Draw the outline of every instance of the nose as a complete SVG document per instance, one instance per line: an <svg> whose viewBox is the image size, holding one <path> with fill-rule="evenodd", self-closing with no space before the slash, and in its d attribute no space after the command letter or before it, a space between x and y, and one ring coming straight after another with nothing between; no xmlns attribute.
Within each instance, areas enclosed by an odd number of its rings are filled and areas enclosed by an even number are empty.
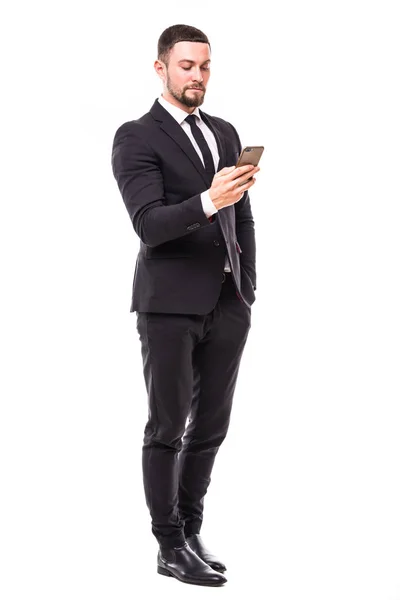
<svg viewBox="0 0 400 600"><path fill-rule="evenodd" d="M202 83L203 81L203 76L201 71L200 68L197 68L194 73L193 76L194 81L192 82L197 83L195 82Z"/></svg>

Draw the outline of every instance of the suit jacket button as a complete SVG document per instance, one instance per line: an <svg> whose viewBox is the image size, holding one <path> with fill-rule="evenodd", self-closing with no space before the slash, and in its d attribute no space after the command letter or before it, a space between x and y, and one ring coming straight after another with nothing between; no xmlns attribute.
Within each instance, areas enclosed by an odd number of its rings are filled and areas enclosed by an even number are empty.
<svg viewBox="0 0 400 600"><path fill-rule="evenodd" d="M217 240L214 240L213 242L215 246L219 246L220 244L221 243Z"/></svg>

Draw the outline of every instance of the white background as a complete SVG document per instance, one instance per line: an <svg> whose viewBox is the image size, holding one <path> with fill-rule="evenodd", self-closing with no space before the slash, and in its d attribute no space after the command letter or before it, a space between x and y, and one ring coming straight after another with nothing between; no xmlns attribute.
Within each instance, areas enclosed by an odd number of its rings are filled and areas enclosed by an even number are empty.
<svg viewBox="0 0 400 600"><path fill-rule="evenodd" d="M386 1L166 2L115 2L21 3L3 10L2 26L1 193L1 498L1 595L4 600L37 598L62 600L211 597L328 600L400 600L399 273L399 124L399 3ZM148 111L162 88L153 68L158 37L165 28L180 22L204 29L212 45L212 73L203 109L234 123L244 144L266 145L260 172L251 195L257 239L257 299L252 308L252 325L239 376L230 431L218 455L205 505L204 541L228 566L228 583L219 590L190 586L156 575L156 541L152 534L142 487L141 449L147 406L135 314L128 313L138 242L111 171L111 147L116 128Z"/></svg>

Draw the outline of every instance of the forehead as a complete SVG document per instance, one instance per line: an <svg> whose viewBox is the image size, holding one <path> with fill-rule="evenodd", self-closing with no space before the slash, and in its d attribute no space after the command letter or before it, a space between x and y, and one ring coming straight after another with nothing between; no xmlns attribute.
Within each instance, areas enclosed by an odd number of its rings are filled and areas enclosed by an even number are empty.
<svg viewBox="0 0 400 600"><path fill-rule="evenodd" d="M210 49L208 43L196 42L191 42L183 41L175 44L171 51L170 58L175 62L185 59L190 60L196 62L202 63L210 59Z"/></svg>

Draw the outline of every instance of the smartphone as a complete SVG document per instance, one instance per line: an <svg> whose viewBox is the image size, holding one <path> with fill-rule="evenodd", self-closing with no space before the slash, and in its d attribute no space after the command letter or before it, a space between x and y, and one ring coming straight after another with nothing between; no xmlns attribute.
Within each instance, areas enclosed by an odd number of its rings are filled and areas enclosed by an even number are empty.
<svg viewBox="0 0 400 600"><path fill-rule="evenodd" d="M262 155L264 150L264 146L247 146L243 148L236 164L236 167L252 164L253 166L257 166Z"/></svg>

